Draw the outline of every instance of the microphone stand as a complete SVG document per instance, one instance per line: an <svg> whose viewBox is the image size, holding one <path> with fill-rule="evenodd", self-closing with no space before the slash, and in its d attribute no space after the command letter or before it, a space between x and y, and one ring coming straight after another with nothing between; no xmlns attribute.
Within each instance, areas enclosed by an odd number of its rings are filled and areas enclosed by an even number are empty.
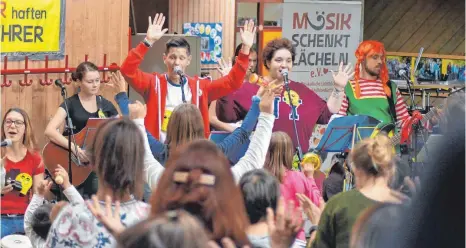
<svg viewBox="0 0 466 248"><path fill-rule="evenodd" d="M295 135L297 142L296 152L299 160L298 167L299 171L302 171L301 167L302 157L302 149L300 144L299 137L297 129L296 118L296 110L294 105L293 104L291 96L291 91L289 85L288 77L286 75L284 78L285 91L286 90L288 94L288 97L291 109L292 109L292 116L293 124Z"/></svg>
<svg viewBox="0 0 466 248"><path fill-rule="evenodd" d="M76 152L77 150L77 145L76 143L73 129L74 129L71 118L69 112L66 99L67 99L67 92L65 87L61 87L61 94L64 100L65 109L67 117L67 122L65 126L65 130L67 131L68 141L68 160L69 158L68 165L68 171L70 184L72 184L72 152L71 147L72 139L73 139L74 146ZM79 157L80 156L76 156L78 166L82 165L81 164Z"/></svg>
<svg viewBox="0 0 466 248"><path fill-rule="evenodd" d="M408 153L409 159L408 163L411 169L411 173L413 178L416 176L415 173L415 168L414 168L417 163L416 159L417 145L417 139L422 127L422 124L417 123L415 124L414 125L414 131L411 135L412 137L411 142L412 142L411 146L408 146ZM408 93L410 97L411 104L410 108L411 112L415 111L416 110L415 99L415 91L414 87L411 91L411 85L412 83L406 75L406 79L407 83ZM426 158L428 155L428 151L426 146ZM423 135L422 136L423 140L423 141L425 145L425 139Z"/></svg>

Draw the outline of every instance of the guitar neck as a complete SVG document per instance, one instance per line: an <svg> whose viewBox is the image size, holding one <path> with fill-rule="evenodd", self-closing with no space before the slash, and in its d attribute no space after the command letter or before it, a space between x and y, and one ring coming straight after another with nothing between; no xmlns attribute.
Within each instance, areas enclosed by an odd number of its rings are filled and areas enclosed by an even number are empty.
<svg viewBox="0 0 466 248"><path fill-rule="evenodd" d="M429 120L430 120L435 116L436 112L437 111L433 111L436 109L430 111L426 114L425 114L421 120L421 124L424 126L426 125Z"/></svg>
<svg viewBox="0 0 466 248"><path fill-rule="evenodd" d="M436 111L437 110L433 109L432 110L428 112L428 113L424 115L420 121L423 127L424 126L425 126L429 120L430 120L436 115ZM397 133L391 138L391 142L394 146L399 144L401 140L401 133Z"/></svg>
<svg viewBox="0 0 466 248"><path fill-rule="evenodd" d="M399 133L395 134L395 135L390 138L392 139L390 139L393 146L395 146L399 144L401 140L401 135L402 134Z"/></svg>

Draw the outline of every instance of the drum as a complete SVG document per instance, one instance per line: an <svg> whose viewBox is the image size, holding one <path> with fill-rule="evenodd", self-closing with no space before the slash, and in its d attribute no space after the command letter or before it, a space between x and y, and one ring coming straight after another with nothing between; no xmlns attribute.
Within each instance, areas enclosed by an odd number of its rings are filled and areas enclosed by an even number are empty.
<svg viewBox="0 0 466 248"><path fill-rule="evenodd" d="M8 235L1 239L1 247L4 248L31 248L33 247L28 237L24 235L19 235L13 234L15 235Z"/></svg>

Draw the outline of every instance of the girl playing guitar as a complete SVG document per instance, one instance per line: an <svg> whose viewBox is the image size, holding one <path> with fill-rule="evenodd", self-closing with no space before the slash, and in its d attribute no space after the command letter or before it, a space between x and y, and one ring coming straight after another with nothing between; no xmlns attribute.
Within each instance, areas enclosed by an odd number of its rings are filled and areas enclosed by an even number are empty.
<svg viewBox="0 0 466 248"><path fill-rule="evenodd" d="M117 116L118 112L112 103L98 94L100 86L100 75L97 66L90 62L83 62L77 67L76 71L72 73L72 80L78 83L80 89L78 93L66 99L72 124L74 125L73 133L77 134L85 127L89 118L105 118ZM64 125L66 117L65 104L63 101L56 113L47 126L44 135L54 143L64 148L68 148L68 141L66 137L68 134L66 130L62 133L57 130ZM77 188L84 198L88 198L97 192L97 177L93 171L86 180ZM89 162L84 150L79 147L72 144L71 149L74 154L79 157L80 162L85 164Z"/></svg>

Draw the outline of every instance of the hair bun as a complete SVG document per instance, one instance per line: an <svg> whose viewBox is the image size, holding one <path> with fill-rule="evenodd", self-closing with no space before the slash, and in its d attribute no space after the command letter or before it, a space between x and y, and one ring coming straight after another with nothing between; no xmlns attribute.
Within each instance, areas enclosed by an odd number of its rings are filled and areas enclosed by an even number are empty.
<svg viewBox="0 0 466 248"><path fill-rule="evenodd" d="M78 81L79 77L78 79L78 76L76 72L72 72L71 75L72 82L73 81Z"/></svg>
<svg viewBox="0 0 466 248"><path fill-rule="evenodd" d="M392 163L394 155L393 150L393 145L390 139L385 135L378 135L373 138L370 141L368 148L368 153L369 155L372 159L374 163L381 167L387 168L388 165Z"/></svg>

